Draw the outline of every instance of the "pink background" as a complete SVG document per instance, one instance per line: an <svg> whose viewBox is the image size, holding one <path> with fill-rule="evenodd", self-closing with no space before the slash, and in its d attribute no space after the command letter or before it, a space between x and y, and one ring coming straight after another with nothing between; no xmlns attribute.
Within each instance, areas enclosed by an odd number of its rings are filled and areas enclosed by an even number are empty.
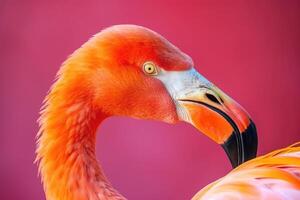
<svg viewBox="0 0 300 200"><path fill-rule="evenodd" d="M299 116L300 110L300 2L295 0L253 1L202 1L196 0L170 1L152 0L142 1L136 0L124 1L118 0L96 1L21 1L2 1L0 3L0 85L1 91L0 180L0 199L12 200L27 199L45 199L34 163L35 137L38 128L36 121L41 103L60 65L66 58L71 53L90 37L103 28L114 24L131 23L146 26L162 34L194 59L198 70L246 108L256 123L259 135L259 155L300 140ZM115 117L107 120L99 130L97 149L97 155L108 177L116 188L129 199L159 200L171 199L176 200L189 199L201 188L229 171L230 165L222 149L188 124L180 123L175 126L158 122L146 121Z"/></svg>

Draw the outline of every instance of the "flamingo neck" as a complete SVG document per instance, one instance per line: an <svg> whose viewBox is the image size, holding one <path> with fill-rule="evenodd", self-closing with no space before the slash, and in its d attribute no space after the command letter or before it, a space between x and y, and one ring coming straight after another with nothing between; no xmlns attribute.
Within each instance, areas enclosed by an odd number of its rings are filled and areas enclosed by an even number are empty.
<svg viewBox="0 0 300 200"><path fill-rule="evenodd" d="M47 200L98 200L102 199L113 200L125 200L116 190L115 191L105 177L100 165L98 164L95 153L96 130L105 117L99 110L95 108L88 101L88 95L79 93L79 88L65 88L64 84L60 80L53 88L47 98L43 112L40 119L40 129L37 153L37 158Z"/></svg>

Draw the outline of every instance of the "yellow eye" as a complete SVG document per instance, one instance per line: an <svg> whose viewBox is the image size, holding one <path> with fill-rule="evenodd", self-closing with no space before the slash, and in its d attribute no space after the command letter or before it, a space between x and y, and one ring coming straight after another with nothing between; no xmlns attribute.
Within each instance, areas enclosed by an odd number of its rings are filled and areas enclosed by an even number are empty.
<svg viewBox="0 0 300 200"><path fill-rule="evenodd" d="M143 69L146 74L153 75L157 75L157 70L155 64L151 62L146 62L145 64L144 62Z"/></svg>

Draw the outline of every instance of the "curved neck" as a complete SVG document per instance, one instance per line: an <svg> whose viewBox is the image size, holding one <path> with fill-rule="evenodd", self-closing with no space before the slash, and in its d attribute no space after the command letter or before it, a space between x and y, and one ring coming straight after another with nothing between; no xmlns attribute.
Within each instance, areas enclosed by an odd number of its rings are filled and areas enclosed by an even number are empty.
<svg viewBox="0 0 300 200"><path fill-rule="evenodd" d="M40 120L40 131L38 137L37 160L39 164L39 168L44 186L45 193L48 200L89 200L116 199L121 200L125 199L115 190L112 187L105 177L96 159L95 151L96 129L106 116L100 110L93 107L89 100L88 94L81 88L75 87L70 84L66 84L61 77L55 84L46 99L45 105Z"/></svg>

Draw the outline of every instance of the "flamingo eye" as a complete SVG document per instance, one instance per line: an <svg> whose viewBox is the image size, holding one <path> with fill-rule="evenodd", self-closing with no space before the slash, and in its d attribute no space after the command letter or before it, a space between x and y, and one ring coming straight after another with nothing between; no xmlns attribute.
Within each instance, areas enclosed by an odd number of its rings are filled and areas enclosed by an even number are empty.
<svg viewBox="0 0 300 200"><path fill-rule="evenodd" d="M158 72L157 71L156 65L154 63L150 62L146 62L145 64L144 62L143 69L143 70L146 74L151 75L157 75Z"/></svg>

